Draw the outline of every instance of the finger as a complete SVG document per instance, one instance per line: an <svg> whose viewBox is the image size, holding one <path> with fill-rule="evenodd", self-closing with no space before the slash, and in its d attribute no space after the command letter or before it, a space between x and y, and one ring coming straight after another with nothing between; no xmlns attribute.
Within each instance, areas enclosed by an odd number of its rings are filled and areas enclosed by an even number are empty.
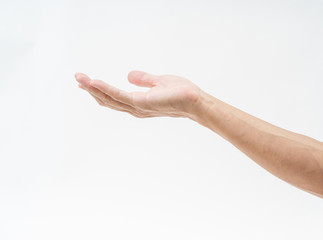
<svg viewBox="0 0 323 240"><path fill-rule="evenodd" d="M128 75L128 80L129 82L138 86L145 87L151 87L155 86L157 82L158 76L154 75L141 71L130 71Z"/></svg>
<svg viewBox="0 0 323 240"><path fill-rule="evenodd" d="M126 110L134 112L137 110L135 108L131 106L118 101L105 94L98 89L91 86L90 86L87 88L86 89L83 85L82 88L86 90L97 100L100 100L97 102L101 105L104 105L111 108L121 111Z"/></svg>
<svg viewBox="0 0 323 240"><path fill-rule="evenodd" d="M88 89L84 89L86 90L94 97L101 101L98 101L100 105L104 105L111 108L121 111L125 110L133 112L136 112L137 110L137 109L131 106L118 101L109 96L105 94L99 90L93 87L89 87Z"/></svg>
<svg viewBox="0 0 323 240"><path fill-rule="evenodd" d="M129 95L131 94L124 91L122 91L111 86L110 86L114 93L118 93L119 92L120 99L112 100L108 93L108 96L101 87L101 89L96 87L95 84L93 87L92 82L95 81L90 79L86 74L80 73L76 73L75 76L76 80L78 81L81 86L79 87L81 88L88 91L93 94L97 97L101 99L101 101L105 102L107 101L112 103L121 107L127 108L129 107L124 104L129 104L129 100L131 100L131 96L125 96L126 94ZM107 89L108 84L107 84L100 80L94 80L99 82L100 86L102 85L104 89ZM113 99L113 96L117 96L119 94L112 94ZM124 99L124 103L123 104L122 99Z"/></svg>
<svg viewBox="0 0 323 240"><path fill-rule="evenodd" d="M133 104L132 95L128 92L121 90L104 82L100 80L92 80L90 83L91 86L98 89L99 90L117 101L125 104L133 106Z"/></svg>
<svg viewBox="0 0 323 240"><path fill-rule="evenodd" d="M78 84L79 88L84 89L82 90L88 91L91 96L92 94L93 99L94 97L95 99L99 104L100 105L104 105L104 102L98 97L92 93L86 88L81 84Z"/></svg>
<svg viewBox="0 0 323 240"><path fill-rule="evenodd" d="M99 98L93 94L89 92L92 97L97 101L99 105L107 107L111 109L119 111L128 113L133 116L139 118L148 118L155 117L158 115L154 115L150 113L145 113L137 110L133 108L126 109L122 107L118 107L118 106L113 104L109 104L105 102L104 102ZM80 87L85 90L87 89ZM112 99L112 101L116 101L114 100Z"/></svg>
<svg viewBox="0 0 323 240"><path fill-rule="evenodd" d="M90 94L90 96L91 94L93 98L97 101L99 105L104 106L105 105L103 101L99 98L97 97L93 94L89 92Z"/></svg>
<svg viewBox="0 0 323 240"><path fill-rule="evenodd" d="M110 98L110 97L98 89L93 87L89 84L87 86L83 86L83 84L81 88L85 90L99 98L103 101L107 100L106 99L106 98Z"/></svg>
<svg viewBox="0 0 323 240"><path fill-rule="evenodd" d="M128 111L126 110L130 111L132 109L125 109L121 107L116 104L111 104L111 103L106 101L102 101L100 98L93 94L94 93L89 92L89 93L99 104L99 105L111 108L112 109L120 111Z"/></svg>
<svg viewBox="0 0 323 240"><path fill-rule="evenodd" d="M77 73L76 72L75 77L79 83L78 86L82 89L88 91L93 98L97 101L99 105L108 107L112 109L120 111L129 113L133 116L140 118L148 117L148 116L140 111L131 106L128 105L121 102L116 101L116 100L102 92L98 89L90 85L91 81L91 79L86 75L81 73Z"/></svg>
<svg viewBox="0 0 323 240"><path fill-rule="evenodd" d="M107 107L111 109L119 111L128 113L133 116L139 118L144 118L149 116L147 114L147 116L142 113L139 112L135 109L120 107L119 106L114 104L110 104L106 102L104 102L99 98L94 95L95 94L90 93L93 97L99 104L99 105Z"/></svg>
<svg viewBox="0 0 323 240"><path fill-rule="evenodd" d="M76 80L82 85L84 86L88 86L91 80L92 79L85 74L81 73L76 73L75 76Z"/></svg>

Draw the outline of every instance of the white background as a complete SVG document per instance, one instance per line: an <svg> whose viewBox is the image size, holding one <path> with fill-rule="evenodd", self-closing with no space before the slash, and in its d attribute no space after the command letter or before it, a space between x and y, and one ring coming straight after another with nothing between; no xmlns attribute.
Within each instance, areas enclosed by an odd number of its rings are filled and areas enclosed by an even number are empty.
<svg viewBox="0 0 323 240"><path fill-rule="evenodd" d="M127 82L127 74L132 70L140 70L155 74L173 74L188 78L207 92L228 103L258 117L283 128L323 140L323 93L323 1L214 1L210 0L116 1L1 1L0 7L0 239L175 239L322 239L323 200L302 191L271 175L214 132L187 119L165 118L138 119L127 114L100 107L90 95L77 87L73 73L82 72L129 91L139 89Z"/></svg>

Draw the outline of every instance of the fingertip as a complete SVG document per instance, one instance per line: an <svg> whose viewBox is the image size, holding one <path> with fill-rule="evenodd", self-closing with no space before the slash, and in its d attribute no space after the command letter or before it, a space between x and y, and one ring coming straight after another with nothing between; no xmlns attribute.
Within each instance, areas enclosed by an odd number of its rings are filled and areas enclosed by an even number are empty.
<svg viewBox="0 0 323 240"><path fill-rule="evenodd" d="M75 72L75 77L76 79L83 78L83 77L86 78L91 78L89 76L83 73L79 72L77 72L76 74Z"/></svg>
<svg viewBox="0 0 323 240"><path fill-rule="evenodd" d="M76 72L74 75L75 78L77 78L81 75L83 74L80 72Z"/></svg>
<svg viewBox="0 0 323 240"><path fill-rule="evenodd" d="M81 84L85 86L87 86L91 80L92 79L85 74L81 73L76 73L75 75L76 81L77 81Z"/></svg>
<svg viewBox="0 0 323 240"><path fill-rule="evenodd" d="M142 77L145 73L145 72L137 70L133 70L129 72L127 78L128 76L128 81L130 82L134 82Z"/></svg>

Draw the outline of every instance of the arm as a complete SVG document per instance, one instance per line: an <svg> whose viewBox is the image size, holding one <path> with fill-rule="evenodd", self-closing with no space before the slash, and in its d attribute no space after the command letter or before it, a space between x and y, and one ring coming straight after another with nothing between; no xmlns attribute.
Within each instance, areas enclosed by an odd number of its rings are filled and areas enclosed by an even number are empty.
<svg viewBox="0 0 323 240"><path fill-rule="evenodd" d="M323 198L323 143L308 137L282 129L250 115L221 101L205 92L186 79L172 75L164 75L158 76L139 71L131 71L128 76L128 80L132 83L142 87L148 87L150 91L129 93L118 89L100 80L92 80L84 74L75 74L81 88L88 91L96 100L99 104L113 109L129 113L134 116L142 118L162 116L181 117L187 117L210 129L230 142L262 167L283 180L299 188Z"/></svg>
<svg viewBox="0 0 323 240"><path fill-rule="evenodd" d="M192 119L209 128L229 141L258 164L273 174L285 181L295 186L318 196L323 197L323 143L303 135L297 134L275 126L262 120L248 114L215 98L207 93L203 93L194 114L192 115Z"/></svg>

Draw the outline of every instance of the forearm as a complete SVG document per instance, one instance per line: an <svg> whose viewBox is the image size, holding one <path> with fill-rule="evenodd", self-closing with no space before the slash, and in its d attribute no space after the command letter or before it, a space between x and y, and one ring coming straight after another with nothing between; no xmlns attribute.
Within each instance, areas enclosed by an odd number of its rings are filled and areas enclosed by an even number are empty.
<svg viewBox="0 0 323 240"><path fill-rule="evenodd" d="M217 133L230 142L261 166L278 177L298 187L322 197L323 193L323 143L316 140L275 126L248 114L230 105L223 102L204 92L203 91L190 118L207 127Z"/></svg>

